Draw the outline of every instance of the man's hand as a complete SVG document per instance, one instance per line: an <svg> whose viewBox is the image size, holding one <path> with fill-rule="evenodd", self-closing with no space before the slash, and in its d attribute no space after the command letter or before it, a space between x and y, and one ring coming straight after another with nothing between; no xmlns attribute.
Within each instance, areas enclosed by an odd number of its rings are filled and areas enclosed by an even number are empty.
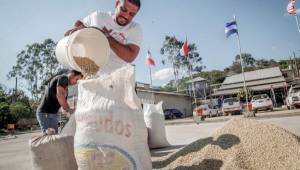
<svg viewBox="0 0 300 170"><path fill-rule="evenodd" d="M111 31L112 33L112 29L109 30L105 27L101 28L103 29L99 29L108 39L110 36Z"/></svg>
<svg viewBox="0 0 300 170"><path fill-rule="evenodd" d="M78 20L79 21L75 21L77 22L73 25L76 27L72 29L67 31L64 35L64 36L68 36L74 32L81 29L86 28L86 27L82 22Z"/></svg>
<svg viewBox="0 0 300 170"><path fill-rule="evenodd" d="M70 118L70 117L73 113L74 115L75 109L71 109L71 108L67 111L63 109L62 108L62 112L66 117Z"/></svg>

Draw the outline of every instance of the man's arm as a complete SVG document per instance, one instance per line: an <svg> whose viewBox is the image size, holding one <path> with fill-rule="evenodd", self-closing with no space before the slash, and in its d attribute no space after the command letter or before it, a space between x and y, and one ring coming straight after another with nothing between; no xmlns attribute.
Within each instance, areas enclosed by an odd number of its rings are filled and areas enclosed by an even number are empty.
<svg viewBox="0 0 300 170"><path fill-rule="evenodd" d="M66 89L61 86L57 86L57 93L56 97L57 97L59 103L63 109L67 112L71 109L70 108L68 104L66 99L67 93Z"/></svg>
<svg viewBox="0 0 300 170"><path fill-rule="evenodd" d="M139 52L140 49L139 46L138 46L134 44L123 44L119 42L111 36L110 37L110 32L111 34L112 30L109 30L105 27L99 30L102 31L106 36L109 42L110 46L110 47L117 55L118 56L125 61L129 63L133 62L137 56Z"/></svg>
<svg viewBox="0 0 300 170"><path fill-rule="evenodd" d="M139 52L140 48L137 45L131 44L124 45L120 43L112 37L110 36L109 35L108 39L111 49L115 52L117 56L118 56L125 61L129 63L133 62L137 56Z"/></svg>
<svg viewBox="0 0 300 170"><path fill-rule="evenodd" d="M99 30L105 34L109 42L110 46L110 47L116 54L118 56L123 60L129 63L133 62L137 56L139 52L140 49L139 46L138 46L134 44L123 44L119 42L115 39L109 35L112 31L113 30L109 30L106 28L105 27L101 29L99 28L93 27ZM65 33L65 36L67 36L76 31L87 27L82 23L83 22L78 20L74 25L76 27L70 30Z"/></svg>

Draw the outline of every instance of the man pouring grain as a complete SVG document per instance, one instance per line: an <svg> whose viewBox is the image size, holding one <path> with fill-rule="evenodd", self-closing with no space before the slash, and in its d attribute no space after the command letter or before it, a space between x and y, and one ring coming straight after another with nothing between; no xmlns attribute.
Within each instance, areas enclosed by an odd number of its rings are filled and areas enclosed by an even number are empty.
<svg viewBox="0 0 300 170"><path fill-rule="evenodd" d="M73 70L66 75L65 74L56 76L50 80L49 84L48 85L45 90L45 93L39 106L36 113L37 118L40 126L44 134L48 128L51 128L55 130L55 133L58 133L58 126L57 115L58 111L62 106L62 108L66 113L70 111L70 108L67 102L68 86L77 84L78 80L82 79L84 77L83 76L80 72Z"/></svg>
<svg viewBox="0 0 300 170"><path fill-rule="evenodd" d="M135 16L138 12L140 8L140 0L117 0L115 7L115 14L99 12L99 11L94 12L81 20L75 23L75 28L68 31L64 34L67 36L77 30L88 27L94 27L100 30L107 38L110 45L111 50L108 62L101 70L105 73L110 73L115 70L122 67L127 63L132 63L137 56L139 52L142 38L142 30L139 24L133 21L132 21Z"/></svg>

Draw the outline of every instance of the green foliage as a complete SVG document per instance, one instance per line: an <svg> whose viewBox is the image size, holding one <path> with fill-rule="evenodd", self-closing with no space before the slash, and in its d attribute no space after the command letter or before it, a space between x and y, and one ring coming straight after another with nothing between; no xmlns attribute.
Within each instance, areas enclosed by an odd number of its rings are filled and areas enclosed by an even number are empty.
<svg viewBox="0 0 300 170"><path fill-rule="evenodd" d="M1 102L0 105L0 116L5 116L9 115L10 112L9 107L9 103L5 102Z"/></svg>
<svg viewBox="0 0 300 170"><path fill-rule="evenodd" d="M236 55L235 59L232 64L232 65L224 69L226 70L223 70L229 74L229 75L238 74L242 72L241 62L240 57L240 55ZM253 58L251 54L247 53L242 53L242 57L244 66L244 72L251 71L255 70L255 68L254 68L256 60Z"/></svg>
<svg viewBox="0 0 300 170"><path fill-rule="evenodd" d="M170 80L167 84L161 87L162 90L167 91L176 91L176 87L175 82L174 80Z"/></svg>
<svg viewBox="0 0 300 170"><path fill-rule="evenodd" d="M31 105L32 103L26 95L22 90L18 90L16 94L14 90L6 90L3 85L0 85L0 131L2 128L6 129L8 123L16 123L19 119L24 118L29 118L34 117L34 110L36 110L31 108L33 108Z"/></svg>
<svg viewBox="0 0 300 170"><path fill-rule="evenodd" d="M242 57L243 61L245 67L253 67L255 65L255 61L256 61L252 56L251 54L247 53L242 53ZM236 55L235 60L236 62L240 62L240 55Z"/></svg>
<svg viewBox="0 0 300 170"><path fill-rule="evenodd" d="M215 70L211 70L213 71L204 71L200 73L196 74L195 78L196 77L201 77L209 81L210 84L218 84L222 83L225 79L226 77L226 73L223 71Z"/></svg>
<svg viewBox="0 0 300 170"><path fill-rule="evenodd" d="M22 50L17 56L17 61L8 75L7 75L9 79L16 77L18 77L27 82L27 89L31 93L31 97L37 102L41 96L41 92L44 90L42 84L48 79L61 69L55 57L55 47L56 45L54 41L50 39L46 39L43 43L35 43L31 45L26 45L26 50Z"/></svg>
<svg viewBox="0 0 300 170"><path fill-rule="evenodd" d="M245 72L250 71L251 71L273 67L279 67L282 69L286 69L290 67L295 68L295 64L296 62L299 69L300 67L300 58L283 60L275 61L277 60L272 59L266 60L268 59L258 59L256 60L252 55L248 53L246 53L242 54L244 65ZM230 75L238 74L242 72L240 61L240 56L236 55L232 65L231 65L223 70L225 71L214 70L210 71L202 71L198 73L193 75L194 78L199 77L201 77L207 80L211 84L219 84L223 82L227 76L232 76ZM166 37L166 40L168 40L171 42L165 44L165 49L161 50L165 50L169 53L161 53L164 54L169 54L166 56L172 56L170 52L169 51L173 52L181 48L182 42L181 43L177 41L175 37ZM171 80L167 85L162 88L165 90L170 90L174 91L176 86L174 84L174 80ZM179 89L184 89L185 85L185 81L190 80L186 78L182 78L181 80L178 80L178 85ZM243 90L244 89L240 89L238 96L242 98L240 99L245 100L245 94ZM249 89L246 90L248 90L249 98L250 99L254 92Z"/></svg>
<svg viewBox="0 0 300 170"><path fill-rule="evenodd" d="M27 105L21 102L15 102L17 103L12 103L9 108L10 112L11 116L17 119L15 120L17 120L21 118L31 118L32 113L30 107Z"/></svg>
<svg viewBox="0 0 300 170"><path fill-rule="evenodd" d="M241 89L239 89L237 96L239 98L244 101L246 100L246 94L243 88ZM248 97L248 101L251 99L254 93L253 90L249 89L251 88L246 88L247 93Z"/></svg>
<svg viewBox="0 0 300 170"><path fill-rule="evenodd" d="M0 87L0 102L6 102L7 100L7 95L3 86L1 84Z"/></svg>
<svg viewBox="0 0 300 170"><path fill-rule="evenodd" d="M0 102L0 129L5 128L6 128L7 123L11 122L10 121L9 119L10 119L9 107L9 103L5 102Z"/></svg>
<svg viewBox="0 0 300 170"><path fill-rule="evenodd" d="M281 63L279 63L273 59L269 60L263 59L258 59L260 60L256 60L255 65L256 68L258 69L262 69L271 67L275 67L279 65Z"/></svg>
<svg viewBox="0 0 300 170"><path fill-rule="evenodd" d="M202 59L199 54L197 50L196 44L191 43L188 45L189 51L189 53L188 58L180 55L180 50L184 42L182 41L177 40L175 36L166 36L162 47L160 52L163 56L162 64L166 64L169 63L173 66L175 79L177 80L180 75L180 74L184 77L186 76L189 71L189 66L191 66L191 70L195 72L201 72L204 67L202 64ZM177 83L176 87L178 85L178 81Z"/></svg>

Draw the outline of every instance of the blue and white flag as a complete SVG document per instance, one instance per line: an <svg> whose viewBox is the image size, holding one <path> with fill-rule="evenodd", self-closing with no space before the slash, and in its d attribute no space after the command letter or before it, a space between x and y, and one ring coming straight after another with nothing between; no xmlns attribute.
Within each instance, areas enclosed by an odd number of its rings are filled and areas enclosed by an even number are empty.
<svg viewBox="0 0 300 170"><path fill-rule="evenodd" d="M231 21L233 22L226 23L225 28L225 33L227 38L231 35L236 33L237 35L238 33L237 25L236 21Z"/></svg>

